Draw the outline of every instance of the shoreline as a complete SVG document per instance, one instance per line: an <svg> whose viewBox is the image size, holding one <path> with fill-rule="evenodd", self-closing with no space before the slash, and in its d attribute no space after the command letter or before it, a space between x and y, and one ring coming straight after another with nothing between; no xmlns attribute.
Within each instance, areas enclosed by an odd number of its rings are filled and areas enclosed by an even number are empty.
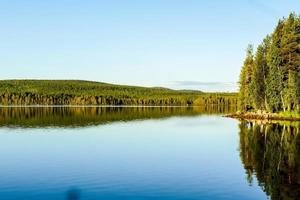
<svg viewBox="0 0 300 200"><path fill-rule="evenodd" d="M234 114L230 114L223 116L225 117L237 119L242 120L265 120L269 121L273 120L280 121L300 121L300 117L287 116L283 116L279 114L275 113L266 113L262 114L256 113L232 113Z"/></svg>

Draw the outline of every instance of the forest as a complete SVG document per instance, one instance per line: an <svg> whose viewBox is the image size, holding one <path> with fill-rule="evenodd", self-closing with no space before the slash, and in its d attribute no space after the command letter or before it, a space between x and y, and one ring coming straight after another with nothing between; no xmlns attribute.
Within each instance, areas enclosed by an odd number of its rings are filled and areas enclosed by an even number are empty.
<svg viewBox="0 0 300 200"><path fill-rule="evenodd" d="M299 113L300 109L300 27L300 17L294 13L291 13L288 17L280 20L272 34L266 36L254 52L252 44L248 46L245 60L241 70L239 84L240 84L239 93L239 109L243 112L252 111L256 112L261 111L270 113L291 112Z"/></svg>
<svg viewBox="0 0 300 200"><path fill-rule="evenodd" d="M112 84L97 82L73 80L0 80L0 105L4 106L27 105L102 105L124 105L155 106L193 106L214 105L236 107L237 105L237 93L204 93L200 91L188 90L175 90L164 88L153 87L153 88L133 86L116 85Z"/></svg>

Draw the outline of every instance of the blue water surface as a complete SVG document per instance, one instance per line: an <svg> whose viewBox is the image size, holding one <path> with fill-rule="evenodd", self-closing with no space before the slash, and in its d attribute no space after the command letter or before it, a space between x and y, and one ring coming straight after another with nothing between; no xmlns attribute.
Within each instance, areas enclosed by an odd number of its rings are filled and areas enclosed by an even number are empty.
<svg viewBox="0 0 300 200"><path fill-rule="evenodd" d="M161 119L136 120L127 122L119 121L102 125L79 127L36 127L28 128L3 126L0 130L0 199L7 200L25 199L36 200L44 199L51 200L75 199L88 200L139 200L148 199L171 200L229 199L234 200L267 199L266 195L254 180L251 185L247 182L245 171L240 159L239 146L238 121L215 115L173 117Z"/></svg>

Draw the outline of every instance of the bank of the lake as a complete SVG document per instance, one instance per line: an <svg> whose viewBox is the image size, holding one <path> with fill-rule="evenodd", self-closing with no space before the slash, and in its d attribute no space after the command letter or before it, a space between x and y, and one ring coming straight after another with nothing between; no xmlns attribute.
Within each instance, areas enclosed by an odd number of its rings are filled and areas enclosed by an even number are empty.
<svg viewBox="0 0 300 200"><path fill-rule="evenodd" d="M226 117L234 118L238 119L253 120L268 120L285 121L300 121L300 114L296 112L286 112L276 113L258 112L237 112L235 113L234 113L226 115Z"/></svg>

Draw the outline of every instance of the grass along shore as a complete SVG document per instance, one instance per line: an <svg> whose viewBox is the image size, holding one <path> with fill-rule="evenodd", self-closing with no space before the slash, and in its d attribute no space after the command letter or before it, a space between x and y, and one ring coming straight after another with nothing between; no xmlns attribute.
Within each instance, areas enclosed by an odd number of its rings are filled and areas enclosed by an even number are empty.
<svg viewBox="0 0 300 200"><path fill-rule="evenodd" d="M260 111L256 112L238 112L231 114L226 115L226 117L237 118L235 119L256 120L267 120L290 121L300 121L300 113L298 112L287 112L271 113L263 112Z"/></svg>

